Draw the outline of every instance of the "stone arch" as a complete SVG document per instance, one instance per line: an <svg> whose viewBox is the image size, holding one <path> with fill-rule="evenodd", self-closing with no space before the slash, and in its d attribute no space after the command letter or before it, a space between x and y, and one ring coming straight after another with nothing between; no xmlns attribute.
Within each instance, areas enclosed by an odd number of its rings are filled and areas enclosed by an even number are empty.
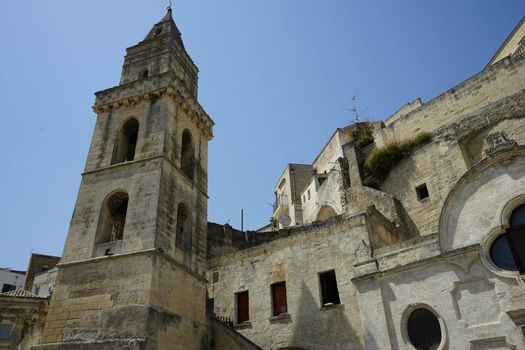
<svg viewBox="0 0 525 350"><path fill-rule="evenodd" d="M136 147L138 136L139 126L139 122L134 118L130 118L125 122L119 130L117 136L113 155L112 164L116 164L120 163L134 160L135 156Z"/></svg>
<svg viewBox="0 0 525 350"><path fill-rule="evenodd" d="M519 146L498 152L478 163L463 175L449 193L441 210L438 233L440 246L443 252L481 243L484 237L491 232L495 232L505 225L504 218L504 213L510 213L514 205L518 205L515 199L525 193L525 146ZM514 203L510 207L508 203Z"/></svg>
<svg viewBox="0 0 525 350"><path fill-rule="evenodd" d="M184 174L185 174L192 180L194 179L195 157L195 147L194 143L193 138L189 130L185 129L182 134L181 155L181 165L180 167Z"/></svg>
<svg viewBox="0 0 525 350"><path fill-rule="evenodd" d="M95 243L104 243L113 241L122 240L124 232L129 199L128 194L122 190L117 190L108 195L104 200L101 207L99 222L95 239Z"/></svg>
<svg viewBox="0 0 525 350"><path fill-rule="evenodd" d="M328 204L324 204L319 210L317 214L316 220L326 220L330 218L334 217L338 215L336 211L332 206Z"/></svg>

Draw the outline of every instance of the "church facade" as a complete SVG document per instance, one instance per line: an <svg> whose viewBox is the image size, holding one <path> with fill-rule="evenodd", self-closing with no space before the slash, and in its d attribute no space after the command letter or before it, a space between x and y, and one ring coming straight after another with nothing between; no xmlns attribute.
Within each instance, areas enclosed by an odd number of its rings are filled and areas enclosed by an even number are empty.
<svg viewBox="0 0 525 350"><path fill-rule="evenodd" d="M97 120L63 254L54 272L48 299L29 293L0 295L0 326L5 328L18 317L9 305L39 305L30 309L39 322L18 322L16 342L0 338L0 348L63 349L311 349L525 349L525 20L521 21L484 70L426 103L416 99L382 122L359 122L336 130L312 164L289 164L276 185L272 224L258 231L243 232L207 221L207 150L214 123L197 101L198 69L186 51L170 9L139 44L128 48L119 85L97 93L94 108Z"/></svg>

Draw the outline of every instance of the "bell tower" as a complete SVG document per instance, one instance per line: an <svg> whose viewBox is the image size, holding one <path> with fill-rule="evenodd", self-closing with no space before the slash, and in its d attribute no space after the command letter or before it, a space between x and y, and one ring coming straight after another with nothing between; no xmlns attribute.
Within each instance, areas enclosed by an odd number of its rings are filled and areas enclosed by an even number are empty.
<svg viewBox="0 0 525 350"><path fill-rule="evenodd" d="M172 17L172 9L168 8L167 13L138 44L127 49L119 85L96 93L96 100L93 108L97 116L95 129L65 245L42 339L41 349L199 349L206 340L208 330L205 314L206 282L204 276L206 265L207 193L207 146L212 137L213 122L197 101L198 70L185 49L178 29Z"/></svg>

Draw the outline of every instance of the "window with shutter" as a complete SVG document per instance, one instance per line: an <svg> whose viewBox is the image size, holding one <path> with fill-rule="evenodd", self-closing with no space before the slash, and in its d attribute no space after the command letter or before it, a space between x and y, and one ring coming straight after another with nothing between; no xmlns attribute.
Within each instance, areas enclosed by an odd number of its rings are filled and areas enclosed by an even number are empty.
<svg viewBox="0 0 525 350"><path fill-rule="evenodd" d="M285 282L280 282L271 285L272 293L272 316L276 316L287 313L287 305L286 290L286 286Z"/></svg>
<svg viewBox="0 0 525 350"><path fill-rule="evenodd" d="M237 293L237 323L239 324L244 322L249 321L249 295L248 291L244 291L244 292Z"/></svg>

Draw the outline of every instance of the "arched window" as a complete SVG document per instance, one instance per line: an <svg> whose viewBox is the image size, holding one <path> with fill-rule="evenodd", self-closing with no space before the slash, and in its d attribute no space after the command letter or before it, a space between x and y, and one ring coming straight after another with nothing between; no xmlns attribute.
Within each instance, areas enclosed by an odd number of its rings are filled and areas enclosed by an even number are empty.
<svg viewBox="0 0 525 350"><path fill-rule="evenodd" d="M136 119L132 118L125 123L121 128L118 133L116 143L112 164L123 163L121 162L132 161L134 158L138 135L139 125L138 121Z"/></svg>
<svg viewBox="0 0 525 350"><path fill-rule="evenodd" d="M97 234L96 243L102 243L120 240L122 239L124 230L128 204L128 194L122 191L119 191L108 196L104 201L102 205Z"/></svg>
<svg viewBox="0 0 525 350"><path fill-rule="evenodd" d="M176 247L189 255L191 254L192 236L192 221L191 214L188 208L184 203L180 203L177 208L176 234Z"/></svg>
<svg viewBox="0 0 525 350"><path fill-rule="evenodd" d="M337 216L337 214L333 208L329 205L323 205L320 209L317 216L317 220L324 220Z"/></svg>
<svg viewBox="0 0 525 350"><path fill-rule="evenodd" d="M425 308L418 308L411 312L408 318L407 324L406 326L409 339L414 347L419 350L437 350L442 341L442 333L439 321L436 315L431 311Z"/></svg>
<svg viewBox="0 0 525 350"><path fill-rule="evenodd" d="M510 227L507 231L495 239L490 248L490 253L492 261L499 267L505 270L514 271L520 271L520 273L525 273L525 204L522 204L513 211L510 217L509 223Z"/></svg>
<svg viewBox="0 0 525 350"><path fill-rule="evenodd" d="M191 134L188 130L184 130L182 136L181 159L181 169L190 179L194 179L195 155L195 149Z"/></svg>
<svg viewBox="0 0 525 350"><path fill-rule="evenodd" d="M144 71L143 69L139 75L139 78L143 79L148 77L149 75L149 71L146 69L144 69Z"/></svg>

